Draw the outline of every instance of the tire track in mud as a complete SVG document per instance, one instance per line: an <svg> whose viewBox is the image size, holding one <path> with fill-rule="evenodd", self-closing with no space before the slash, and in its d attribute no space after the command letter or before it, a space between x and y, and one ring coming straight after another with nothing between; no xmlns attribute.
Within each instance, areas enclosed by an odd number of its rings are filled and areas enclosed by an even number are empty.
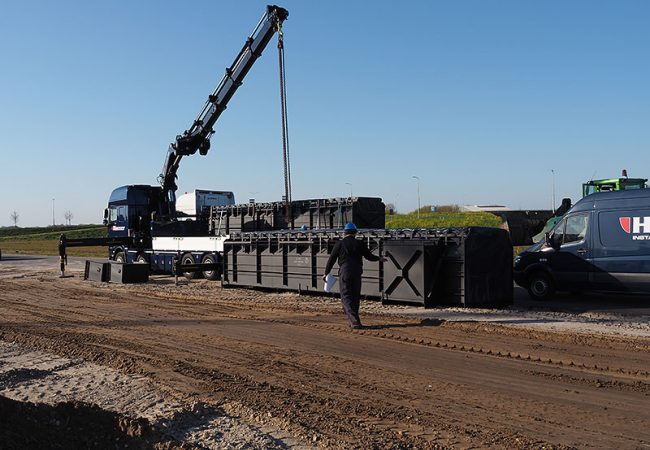
<svg viewBox="0 0 650 450"><path fill-rule="evenodd" d="M442 348L447 350L481 354L499 358L529 361L540 364L586 371L600 374L623 375L639 378L644 382L650 380L650 370L632 369L611 366L604 364L599 365L576 361L571 358L547 358L531 352L519 352L498 350L480 345L465 345L402 334L396 331L386 332L375 330L371 327L354 332L358 334L423 346ZM238 320L259 320L271 323L279 323L296 326L307 327L323 330L348 333L347 327L333 324L323 324L311 322L298 322L294 320L271 319L256 319L240 314L227 314L221 313L220 316ZM56 307L45 310L41 303L36 307L29 307L20 302L13 302L16 310L26 314L30 314L32 320L39 318L44 322L52 322L52 316L58 311ZM68 308L63 316L70 326L89 323L87 310L71 312ZM173 313L175 317L190 317L195 318L197 314L185 312L176 305L170 307L162 304L155 304L158 313L163 312ZM126 325L130 322L115 323L108 310L106 316L98 316L94 318L98 326L105 326L111 323L113 326ZM216 306L212 302L192 302L194 306L201 305ZM650 389L648 385L638 385L646 392ZM181 300L181 306L187 306L186 298ZM236 311L236 307L232 306L225 309ZM79 316L79 320L73 320L71 316ZM86 291L77 290L76 295ZM269 307L265 310L277 310ZM220 309L224 307L219 303ZM147 319L146 315L141 319ZM46 297L42 295L40 299Z"/></svg>
<svg viewBox="0 0 650 450"><path fill-rule="evenodd" d="M136 359L119 348L108 350L108 346L98 345L85 335L69 336L64 344L60 344L60 337L54 334L35 339L33 334L23 335L4 332L3 337L23 344L58 352L65 352L69 355L99 364L118 368L129 373L141 373L167 385L171 381L160 374L160 368L165 367L184 377L179 383L186 383L183 390L186 396L193 397L198 389L212 391L211 401L243 401L246 406L260 414L260 420L269 414L274 417L274 413L293 430L293 434L300 437L316 437L316 441L328 447L337 448L356 448L354 436L365 434L368 430L363 427L348 424L336 432L345 432L344 435L329 437L327 431L330 419L341 424L347 421L323 414L321 408L331 406L333 411L366 414L367 410L356 406L352 412L349 406L345 406L334 400L323 402L316 397L289 387L257 381L249 378L212 369L198 367L181 360L167 360L140 356ZM430 445L410 437L397 440L403 448L425 448ZM381 437L382 444L369 440L373 445L382 446L392 440ZM87 344L96 347L90 350L86 349ZM156 369L155 373L148 370L149 366ZM200 379L203 386L196 386ZM84 344L79 343L80 339L86 340ZM174 387L178 389L178 379ZM318 409L311 410L316 404ZM313 421L316 416L319 420Z"/></svg>
<svg viewBox="0 0 650 450"><path fill-rule="evenodd" d="M203 379L208 379L214 378L216 374L214 372L206 373L205 371L199 370L183 361L176 361L174 364L174 370L178 370L183 373L189 373L193 375L192 379L197 376ZM377 414L377 417L383 417L391 415L389 411L385 410L382 413L381 411ZM426 417L427 414L415 412L411 412L412 416L418 416ZM241 386L243 384L241 378L236 378L234 382ZM382 420L377 420L375 424L376 428L382 426ZM111 358L103 359L98 360L105 363L111 363ZM161 361L152 361L151 364L159 367ZM408 416L406 413L397 416L398 420ZM223 381L225 375L221 374L216 377L221 381ZM258 390L258 386L254 383L250 390ZM288 395L296 396L296 391L288 391ZM128 364L127 366L130 370L134 370L136 368ZM301 402L307 401L312 402L311 397L305 400L301 400ZM422 419L421 423L426 424L427 420ZM86 337L80 334L79 339L86 338ZM367 386L362 386L359 387L367 390ZM340 405L337 405L337 410L341 410ZM124 364L120 364L120 367L124 368ZM390 430L390 425L385 426ZM440 428L439 423L436 428ZM73 341L77 341L77 339L72 339ZM93 358L85 358L89 360ZM457 430L453 432L461 432Z"/></svg>
<svg viewBox="0 0 650 450"><path fill-rule="evenodd" d="M427 414L409 413L398 409L380 408L376 412L371 408L359 406L358 399L342 403L335 399L324 400L292 388L280 388L281 384L258 383L249 379L213 370L209 371L188 364L184 361L172 361L173 370L185 374L190 374L189 379L216 380L222 385L225 381L231 386L219 388L231 395L244 391L243 396L254 409L262 408L285 411L281 418L287 419L301 430L298 434L305 436L314 433L320 441L326 442L338 448L354 448L354 441L347 439L341 441L341 435L334 440L327 437L328 422L346 423L346 419L323 415L322 407L353 417L360 415L364 417L378 417L372 425L363 426L364 420L360 418L357 431L352 435L367 434L370 429L381 427L384 431L395 430L397 423L407 417ZM81 349L73 349L73 354L78 357L108 365L115 365L130 372L139 373L138 364L130 360L129 355L98 357L97 349L91 350L90 354L84 354L83 348L98 338L90 339L81 333L77 338L73 335L67 337L68 341L63 346L68 350L81 340L85 342ZM416 436L397 435L396 441L408 446L423 448L431 446L431 442L419 441ZM268 393L281 396L274 402L269 402L270 398L263 395L262 401L252 401L245 393L254 392L258 393L271 389ZM463 431L458 428L445 432L443 426L433 421L431 426L437 430L437 437L446 436L463 435ZM164 365L161 360L150 360L146 363L156 367ZM336 433L354 431L348 427L339 432L341 426L337 425ZM34 344L34 340L26 336L27 342ZM54 343L58 342L56 334L53 334ZM305 420L306 416L312 416L312 421ZM368 386L360 385L359 389L367 389ZM313 423L313 417L318 417L317 423ZM384 442L387 438L383 436L379 442ZM286 414L287 406L292 413ZM57 345L54 346L51 350L57 350ZM286 398L291 399L288 405ZM474 439L480 435L475 433Z"/></svg>
<svg viewBox="0 0 650 450"><path fill-rule="evenodd" d="M414 345L422 345L456 351L481 354L493 357L529 361L540 364L586 371L601 374L625 375L643 379L636 382L634 389L648 392L648 386L646 382L650 375L647 370L636 370L619 367L611 367L607 365L589 364L576 362L572 359L543 358L532 353L507 352L481 346L459 345L442 341L404 335L394 331L389 333L370 329L356 331L359 334L408 343ZM317 328L323 330L342 332L344 327L334 325L322 324L311 322L298 322L289 320L273 319L258 319L272 323L281 323L296 326ZM45 322L52 321L52 315L56 308L52 308L48 311L42 311L43 307L41 303L35 311L35 309L20 304L15 308L22 312L31 314L31 318L40 317ZM72 314L66 309L65 321L73 325L88 324L88 311L76 311ZM194 317L194 314L179 314L178 308L172 307L166 308L161 305L156 305L157 310L172 313L176 316ZM238 314L221 314L221 317L227 317L238 320L251 320L251 317ZM107 315L94 317L99 322L97 326L104 325L114 320ZM75 315L83 319L72 321L71 315ZM74 294L78 295L82 290L78 290ZM204 304L213 305L208 302L200 302ZM231 312L237 308L230 307ZM605 385L605 382L595 381ZM620 380L617 385L621 385ZM114 323L113 326L119 325Z"/></svg>
<svg viewBox="0 0 650 450"><path fill-rule="evenodd" d="M577 362L570 358L545 358L532 353L496 350L478 345L465 345L402 334L396 331L387 332L376 330L371 326L360 330L351 331L355 334L422 346L440 348L452 351L481 354L490 357L507 359L519 361L526 361L539 364L590 372L600 374L623 375L642 379L638 382L643 384L643 390L650 393L650 384L646 383L650 378L650 370L630 369L619 367L611 367L607 365L590 364ZM254 318L239 314L222 314L220 316L238 320L257 320L270 323L278 323L295 326L349 334L350 330L345 326L333 324L324 324L306 321L287 320L268 318Z"/></svg>
<svg viewBox="0 0 650 450"><path fill-rule="evenodd" d="M444 436L451 436L464 435L467 430L460 428L453 428L445 433L445 427L430 418L428 414L404 406L400 408L384 408L377 411L366 408L343 406L335 400L328 402L319 401L310 395L306 397L294 389L282 389L278 391L278 386L265 383L257 383L248 379L218 372L205 370L188 364L182 361L173 362L174 370L184 374L191 374L190 378L206 380L218 380L221 384L225 380L236 387L235 391L254 392L258 395L270 389L266 394L279 394L282 400L280 406L287 406L286 398L292 398L290 405L307 405L318 404L318 409L314 411L308 411L308 406L298 409L298 415L284 414L280 417L284 420L293 420L292 424L303 427L302 436L310 435L316 430L328 429L319 423L313 424L304 420L305 414L317 415L325 420L330 417L322 417L321 406L329 407L333 410L343 412L348 415L361 414L366 417L377 417L369 422L364 419L359 419L360 432L366 434L374 429L382 429L386 431L394 431L396 427L394 421L408 421L409 417L422 417L408 428L410 433L414 433L413 439L406 439L403 434L399 442L421 448L428 448L431 443L420 442L416 439L417 435L413 429L415 426L421 434L426 426L438 430L436 436L439 440ZM354 448L354 442L328 439L321 434L315 434L320 442L326 442L330 445L339 448ZM269 397L263 396L263 403L253 401L252 405L255 409L264 407L275 411L274 403L269 401ZM483 436L482 441L500 445L504 445L504 441L491 439ZM505 430L494 434L511 438L512 434ZM515 443L522 444L528 441L522 436L516 438ZM476 430L472 432L473 439L478 439L483 435ZM100 359L105 363L110 363L112 358ZM159 367L160 361L153 361L152 364ZM126 365L132 371L137 367ZM232 389L225 389L226 392L233 393ZM361 424L372 425L369 429ZM494 427L489 434L495 433ZM544 441L536 441L537 445ZM388 422L386 418L393 419ZM514 447L525 448L518 445Z"/></svg>
<svg viewBox="0 0 650 450"><path fill-rule="evenodd" d="M648 390L647 380L650 374L647 370L636 370L606 365L590 364L576 362L572 359L545 358L533 353L507 352L477 345L465 345L404 335L398 332L389 332L376 331L371 329L358 330L359 334L385 339L394 340L415 345L422 345L456 351L482 354L487 356L510 359L531 361L540 364L604 374L624 375L643 378L643 384L637 382L636 389ZM334 325L322 324L311 322L298 322L289 320L273 319L257 319L272 323L282 323L290 325L317 328L323 330L342 332L344 327ZM51 322L53 312L57 308L51 308L48 312L38 311L42 308L42 304L35 310L23 305L18 306L17 309L23 312L32 314L32 318L39 316ZM167 307L162 301L155 305L159 312L165 311L176 316L194 317L196 314L184 313L175 305ZM88 323L88 312L86 309L83 314L79 311L72 314L84 318L73 322L73 325ZM239 314L222 314L221 317L227 317L238 320L250 320L253 318ZM107 316L98 316L94 319L99 321L99 325L106 325L106 321L113 321L108 310ZM215 306L214 302L189 300L189 304ZM181 307L186 307L188 302L187 298L179 297ZM87 290L78 289L73 291L73 295L87 294ZM220 309L237 310L235 306L226 307L226 305L219 304ZM64 317L67 322L71 322L71 315L68 309ZM276 310L279 308L267 307L266 310Z"/></svg>
<svg viewBox="0 0 650 450"><path fill-rule="evenodd" d="M444 323L423 326L415 320L400 318L400 324L351 332L344 327L334 304L305 309L267 300L255 303L259 295L246 295L238 302L231 290L224 299L195 300L193 291L167 297L165 292L154 295L134 289L105 290L99 293L93 287L68 290L60 283L55 293L32 295L34 290L16 281L14 293L25 299L5 306L24 317L39 313L38 323L10 323L3 320L2 337L50 348L132 373L140 373L191 396L200 395L214 401L238 401L267 417L269 422L285 423L296 435L333 448L354 448L360 444L352 436L367 436L366 447L434 448L438 446L494 446L535 449L549 443L539 437L553 429L562 429L596 440L616 439L630 447L642 441L586 426L570 425L551 414L559 407L549 402L536 403L535 396L514 398L528 409L541 411L519 413L523 419L511 420L513 410L494 408L501 400L511 406L515 400L506 401L506 392L493 391L489 399L480 399L487 394L456 381L432 380L415 373L410 381L431 389L421 393L416 386L400 386L400 364L373 366L371 361L356 362L344 353L325 353L319 358L310 342L287 346L278 338L264 342L273 333L285 333L299 340L308 337L376 348L399 349L404 353L430 351L442 359L460 362L464 357L486 369L503 363L523 373L526 384L539 385L526 377L579 386L582 393L597 392L589 377L603 374L622 381L632 378L646 382L647 374L633 372L643 359L627 366L607 368L603 373L588 366L565 366L546 361L542 356L568 350L578 357L584 349L561 347L563 338L544 339L538 353L518 351L531 345L516 343L517 337L489 326L489 332L474 331L473 338L459 326ZM501 385L507 380L495 372L465 377L465 383L483 377L488 384ZM599 398L616 397L617 387L603 382ZM619 344L603 344L593 341L613 355L617 353ZM367 315L371 322L386 322L386 317ZM56 330L43 326L58 321ZM482 411L474 418L466 414L471 411ZM65 299L54 303L47 295ZM251 329L251 336L235 328ZM560 440L553 447L572 444ZM524 419L529 420L532 432L526 429ZM575 380L570 380L562 371L569 371ZM502 348L515 347L508 355ZM579 411L573 405L565 411ZM426 402L437 401L435 408Z"/></svg>
<svg viewBox="0 0 650 450"><path fill-rule="evenodd" d="M650 371L646 370L649 366L650 358L639 364L639 369L611 366L607 364L591 364L554 357L550 358L530 351L526 352L515 352L495 349L474 344L467 344L428 340L396 332L391 333L374 331L372 326L356 332L361 334L372 335L387 339L401 340L412 343L447 348L453 350L475 352L498 357L532 360L539 363L582 368L599 372L609 372L644 377L650 377ZM575 345L584 345L588 343L590 347L599 346L606 349L621 350L616 344L632 345L634 351L640 351L650 352L650 341L646 339L641 340L621 339L614 337L603 338L581 336L577 338L573 336L569 339L558 337L558 333L547 333L533 332L532 334L540 337L540 341L549 342L567 343ZM439 321L439 325L453 327L458 330L468 329L469 332L485 331L498 336L497 339L502 341L504 336L530 340L531 332L522 330L515 330L498 325L477 324L472 326L464 323L459 324ZM335 325L330 326L308 322L297 323L289 320L285 321L275 320L279 322L304 326L319 326L325 329L337 330L347 332L347 327ZM295 312L295 310L281 306L255 305L255 308L267 311L280 311ZM230 316L236 319L251 318L240 314ZM238 306L237 310L246 309L244 305L240 302ZM585 358L593 358L595 354L585 355ZM414 326L427 320L421 322L411 321ZM567 348L559 348L558 351L566 352ZM219 307L225 302L218 302ZM393 327L398 330L400 325ZM274 321L270 319L261 319L268 321Z"/></svg>

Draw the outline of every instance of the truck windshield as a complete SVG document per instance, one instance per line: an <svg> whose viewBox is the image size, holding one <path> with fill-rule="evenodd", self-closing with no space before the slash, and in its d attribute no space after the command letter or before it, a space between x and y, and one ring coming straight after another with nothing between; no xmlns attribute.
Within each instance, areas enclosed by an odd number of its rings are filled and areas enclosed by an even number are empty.
<svg viewBox="0 0 650 450"><path fill-rule="evenodd" d="M616 190L616 185L612 183L613 184L583 184L583 197L595 193L600 192L611 191Z"/></svg>
<svg viewBox="0 0 650 450"><path fill-rule="evenodd" d="M117 208L111 207L108 211L108 221L111 222L116 222L118 218L118 212Z"/></svg>
<svg viewBox="0 0 650 450"><path fill-rule="evenodd" d="M120 222L126 220L126 206L113 206L108 209L108 221L112 223L120 221Z"/></svg>

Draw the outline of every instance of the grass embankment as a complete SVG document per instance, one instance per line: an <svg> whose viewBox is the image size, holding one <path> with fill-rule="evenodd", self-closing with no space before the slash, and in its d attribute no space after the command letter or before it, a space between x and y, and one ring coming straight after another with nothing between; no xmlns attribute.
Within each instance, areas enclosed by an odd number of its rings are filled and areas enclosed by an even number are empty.
<svg viewBox="0 0 650 450"><path fill-rule="evenodd" d="M106 226L98 225L79 225L77 226L37 227L29 228L0 228L0 248L4 255L13 254L27 254L58 255L58 239L63 232L68 239L106 237ZM108 250L104 247L73 247L67 249L67 254L73 256L106 257Z"/></svg>
<svg viewBox="0 0 650 450"><path fill-rule="evenodd" d="M493 214L484 212L442 212L438 213L421 213L419 220L416 213L402 214L386 215L386 228L435 228L458 227L472 226L495 227L502 228L503 222L499 217ZM515 246L513 250L514 257L529 246Z"/></svg>
<svg viewBox="0 0 650 450"><path fill-rule="evenodd" d="M484 212L430 212L426 213L421 213L419 219L417 215L413 213L407 214L395 214L386 216L386 228L435 228L458 227L473 226L496 227L500 227L502 223L501 219L493 214Z"/></svg>

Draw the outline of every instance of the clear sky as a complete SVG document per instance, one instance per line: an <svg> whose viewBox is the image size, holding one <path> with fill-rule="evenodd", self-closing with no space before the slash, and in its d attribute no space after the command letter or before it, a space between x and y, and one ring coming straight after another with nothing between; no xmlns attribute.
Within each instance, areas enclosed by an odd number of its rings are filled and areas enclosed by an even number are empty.
<svg viewBox="0 0 650 450"><path fill-rule="evenodd" d="M578 198L583 180L616 176L626 167L630 176L650 177L650 1L495 1L286 1L282 4L291 14L284 24L293 199L354 195L378 196L405 212L416 208L418 175L422 204L500 204L524 209L551 208L553 177L558 205L562 197ZM63 1L2 0L0 18L0 153L0 225L11 225L11 211L19 212L19 226L51 225L53 203L57 223L63 223L66 209L74 213L73 223L100 223L111 189L124 184L156 184L170 142L189 126L265 9L265 1ZM195 189L232 190L239 200L279 201L283 192L282 152L277 57L274 40L253 68L217 124L209 155L184 158L179 171L179 194Z"/></svg>

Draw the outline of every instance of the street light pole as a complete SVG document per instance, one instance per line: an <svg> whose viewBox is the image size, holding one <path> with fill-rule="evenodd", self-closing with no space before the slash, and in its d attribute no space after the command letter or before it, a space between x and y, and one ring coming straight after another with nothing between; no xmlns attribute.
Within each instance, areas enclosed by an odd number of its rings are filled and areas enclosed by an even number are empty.
<svg viewBox="0 0 650 450"><path fill-rule="evenodd" d="M55 198L52 198L52 212L53 226L55 226Z"/></svg>
<svg viewBox="0 0 650 450"><path fill-rule="evenodd" d="M347 185L349 185L350 189L350 196L352 199L353 195L352 188L352 184L349 182L344 183Z"/></svg>
<svg viewBox="0 0 650 450"><path fill-rule="evenodd" d="M420 178L417 176L413 176L411 177L417 180L417 195L418 205L417 214L418 220L420 217L420 207L421 209L420 200Z"/></svg>
<svg viewBox="0 0 650 450"><path fill-rule="evenodd" d="M552 175L552 211L555 211L555 204L556 206L555 197L555 174L554 169L551 169Z"/></svg>

